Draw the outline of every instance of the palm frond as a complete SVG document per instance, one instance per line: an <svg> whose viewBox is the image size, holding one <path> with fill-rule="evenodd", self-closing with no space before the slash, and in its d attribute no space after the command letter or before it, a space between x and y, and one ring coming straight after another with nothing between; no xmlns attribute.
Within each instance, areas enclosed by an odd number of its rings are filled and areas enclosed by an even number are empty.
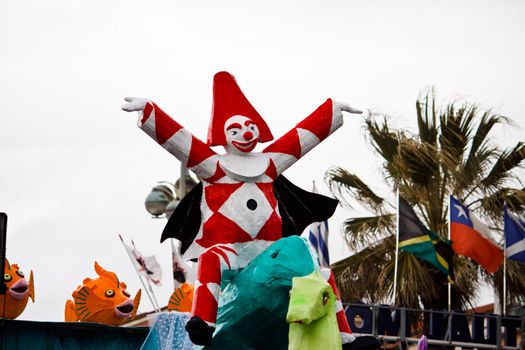
<svg viewBox="0 0 525 350"><path fill-rule="evenodd" d="M376 213L383 208L384 203L384 199L376 194L357 176L340 167L332 167L326 172L324 177L327 184L332 193L344 204L351 207L350 202L346 196L349 196L365 205Z"/></svg>
<svg viewBox="0 0 525 350"><path fill-rule="evenodd" d="M398 274L398 287L397 300L396 304L412 308L420 308L420 295L425 295L431 300L439 299L439 292L443 289L443 285L439 286L434 279L434 274L429 272L429 266L424 261L417 258L410 253L399 251ZM391 276L390 281L393 281L393 271L389 273ZM385 269L385 274L389 271Z"/></svg>
<svg viewBox="0 0 525 350"><path fill-rule="evenodd" d="M488 169L492 166L492 161L499 153L495 148L484 145L477 149L477 153L473 155L470 155L465 165L455 170L449 171L454 180L453 183L454 185L452 189L453 194L466 200L469 196L479 190L478 188L484 174L488 173ZM468 195L463 196L466 192Z"/></svg>
<svg viewBox="0 0 525 350"><path fill-rule="evenodd" d="M514 305L522 305L525 300L525 280L523 277L525 274L525 265L515 261L511 260L507 260L507 292L510 298L510 303L514 303Z"/></svg>
<svg viewBox="0 0 525 350"><path fill-rule="evenodd" d="M471 144L468 157L467 156L466 166L468 169L468 164L476 158L478 152L481 148L485 147L488 139L489 134L495 125L502 123L510 123L509 119L501 115L493 114L491 110L486 110L482 115L474 136L471 139Z"/></svg>
<svg viewBox="0 0 525 350"><path fill-rule="evenodd" d="M373 147L384 160L384 165L383 169L387 180L393 180L396 184L400 177L395 161L398 153L398 147L400 143L406 136L401 132L393 130L388 126L388 119L385 115L380 123L375 120L374 115L370 114L365 120L365 128L367 137L370 141Z"/></svg>
<svg viewBox="0 0 525 350"><path fill-rule="evenodd" d="M427 143L422 143L412 140L406 140L399 145L399 154L396 160L400 174L404 180L409 181L409 184L417 186L426 187L439 176L439 153L435 147Z"/></svg>
<svg viewBox="0 0 525 350"><path fill-rule="evenodd" d="M378 239L386 234L393 234L395 230L395 214L384 214L384 215L365 217L350 218L344 221L343 228L345 235L345 239L350 249L355 251L358 250L364 246L368 246Z"/></svg>
<svg viewBox="0 0 525 350"><path fill-rule="evenodd" d="M438 133L437 124L437 115L435 107L435 98L433 89L426 92L427 93L423 96L420 95L416 101L416 113L419 133L419 137L421 141L432 145L436 145Z"/></svg>
<svg viewBox="0 0 525 350"><path fill-rule="evenodd" d="M457 108L454 104L450 104L440 115L440 132L439 141L442 151L448 158L454 162L451 169L455 169L464 159L472 133L474 119L477 112L477 107L465 104Z"/></svg>
<svg viewBox="0 0 525 350"><path fill-rule="evenodd" d="M512 149L508 149L502 152L494 164L494 165L486 177L481 181L481 185L485 190L496 189L504 184L504 182L512 178L513 174L511 171L516 168L524 167L522 163L525 159L525 142L518 142Z"/></svg>
<svg viewBox="0 0 525 350"><path fill-rule="evenodd" d="M482 285L477 273L477 266L471 259L461 256L455 255L453 261L454 259L455 278L454 283L452 286L452 303L453 309L465 310L467 307L471 308L474 301L474 297L479 291Z"/></svg>
<svg viewBox="0 0 525 350"><path fill-rule="evenodd" d="M346 302L354 302L363 300L372 303L377 303L384 302L389 298L388 290L379 287L378 281L385 262L393 261L394 257L395 239L393 235L380 240L373 245L365 248L349 257L342 260L331 265L335 280L343 301Z"/></svg>
<svg viewBox="0 0 525 350"><path fill-rule="evenodd" d="M499 189L492 194L481 199L481 208L486 215L493 217L502 217L504 205L507 204L509 208L515 211L525 211L525 189L517 189L505 187Z"/></svg>

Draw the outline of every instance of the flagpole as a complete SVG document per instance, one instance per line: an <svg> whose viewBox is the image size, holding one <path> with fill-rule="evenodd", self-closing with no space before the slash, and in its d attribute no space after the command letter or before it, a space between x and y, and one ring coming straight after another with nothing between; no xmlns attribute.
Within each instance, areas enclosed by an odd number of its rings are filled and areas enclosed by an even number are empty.
<svg viewBox="0 0 525 350"><path fill-rule="evenodd" d="M157 300L155 294L151 285L151 281L148 279L146 279L149 289L155 303L155 307L157 312L160 312L161 310Z"/></svg>
<svg viewBox="0 0 525 350"><path fill-rule="evenodd" d="M176 248L173 241L175 240L172 238L170 238L171 247L172 253L172 275L174 287L174 291L175 290L179 287L179 283L178 282L174 277L174 268L173 268L175 257L176 252Z"/></svg>
<svg viewBox="0 0 525 350"><path fill-rule="evenodd" d="M179 189L179 201L182 201L186 193L186 180L188 176L188 168L181 162L180 166ZM173 237L170 240L171 244L172 254L172 276L173 274L173 265L174 259L180 246L180 242L176 248ZM173 277L174 290L176 290L180 285L178 281ZM175 191L176 196L177 194L177 190L174 185Z"/></svg>
<svg viewBox="0 0 525 350"><path fill-rule="evenodd" d="M119 233L119 237L127 254L130 259L130 260L132 263L132 265L137 273L137 274L142 285L151 303L155 310L156 311L157 311L157 307L152 298L139 272L135 267L133 258L130 254L125 244L121 235Z"/></svg>
<svg viewBox="0 0 525 350"><path fill-rule="evenodd" d="M449 265L448 285L448 311L450 315L451 309L451 291L450 272L452 267L450 266ZM448 216L448 239L450 243L451 235L451 206L450 195L449 197ZM453 261L450 262L453 263Z"/></svg>
<svg viewBox="0 0 525 350"><path fill-rule="evenodd" d="M397 287L398 264L399 238L400 216L399 210L400 206L399 193L399 187L397 190L397 218L396 239L395 257L394 278L393 300L394 307L396 305Z"/></svg>
<svg viewBox="0 0 525 350"><path fill-rule="evenodd" d="M504 267L503 286L503 314L505 317L506 313L506 274L507 276L506 267L506 259L507 261L506 252L506 241L504 244L504 250L505 248L504 255Z"/></svg>
<svg viewBox="0 0 525 350"><path fill-rule="evenodd" d="M154 292L152 288L150 279L149 278L145 278L146 281L153 300L154 300L155 304L154 305L156 311L159 312L160 312L160 308ZM132 245L135 252L139 253L138 250L135 245L133 240L131 240ZM147 266L144 261L144 268L148 269L147 268Z"/></svg>
<svg viewBox="0 0 525 350"><path fill-rule="evenodd" d="M506 269L507 265L506 263L507 257L506 241L505 232L505 214L508 215L507 210L507 206L505 202L504 207L504 232L503 236L504 240L504 258L503 265L504 263L503 280L503 316L507 315L506 314L506 281L507 273Z"/></svg>

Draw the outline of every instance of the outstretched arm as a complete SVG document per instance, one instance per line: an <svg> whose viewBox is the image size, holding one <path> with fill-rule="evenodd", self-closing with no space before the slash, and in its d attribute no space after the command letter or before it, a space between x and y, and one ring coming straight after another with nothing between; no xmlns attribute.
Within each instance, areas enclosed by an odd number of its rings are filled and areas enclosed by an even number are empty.
<svg viewBox="0 0 525 350"><path fill-rule="evenodd" d="M126 97L127 104L122 105L122 109L128 112L137 111L139 114L138 126L164 148L178 159L199 177L205 179L213 175L217 166L216 153L203 142L198 139L169 116L154 103L144 98Z"/></svg>
<svg viewBox="0 0 525 350"><path fill-rule="evenodd" d="M263 150L264 153L269 153L277 169L277 174L280 174L331 134L343 124L343 112L361 114L360 110L354 108L347 104L333 101L329 99L302 121L295 127Z"/></svg>

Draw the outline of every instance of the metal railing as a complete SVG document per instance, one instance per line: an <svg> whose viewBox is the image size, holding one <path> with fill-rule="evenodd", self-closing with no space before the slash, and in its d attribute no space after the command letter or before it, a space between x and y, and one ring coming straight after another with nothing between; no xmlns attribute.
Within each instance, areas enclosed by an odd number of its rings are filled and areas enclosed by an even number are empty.
<svg viewBox="0 0 525 350"><path fill-rule="evenodd" d="M503 316L492 314L486 314L413 309L400 307L394 308L386 305L344 304L346 315L354 334L372 335L380 339L386 349L405 349L412 344L416 344L421 336L425 335L428 339L429 348L439 348L448 349L456 347L467 349L484 349L525 350L525 316Z"/></svg>

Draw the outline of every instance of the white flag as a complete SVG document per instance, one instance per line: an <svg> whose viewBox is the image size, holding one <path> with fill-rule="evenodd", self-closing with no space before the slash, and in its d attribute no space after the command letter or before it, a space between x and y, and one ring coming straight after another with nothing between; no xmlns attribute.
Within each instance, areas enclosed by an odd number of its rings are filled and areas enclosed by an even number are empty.
<svg viewBox="0 0 525 350"><path fill-rule="evenodd" d="M160 285L161 283L162 272L161 268L154 255L144 257L144 255L137 250L133 241L132 242L132 247L124 242L121 235L119 236L127 252L131 258L133 264L138 273L156 285Z"/></svg>
<svg viewBox="0 0 525 350"><path fill-rule="evenodd" d="M172 267L174 283L176 289L183 283L188 283L193 284L195 281L195 273L191 267L187 263L183 261L182 257L181 257L179 249L174 245L173 240L171 240L172 256Z"/></svg>

